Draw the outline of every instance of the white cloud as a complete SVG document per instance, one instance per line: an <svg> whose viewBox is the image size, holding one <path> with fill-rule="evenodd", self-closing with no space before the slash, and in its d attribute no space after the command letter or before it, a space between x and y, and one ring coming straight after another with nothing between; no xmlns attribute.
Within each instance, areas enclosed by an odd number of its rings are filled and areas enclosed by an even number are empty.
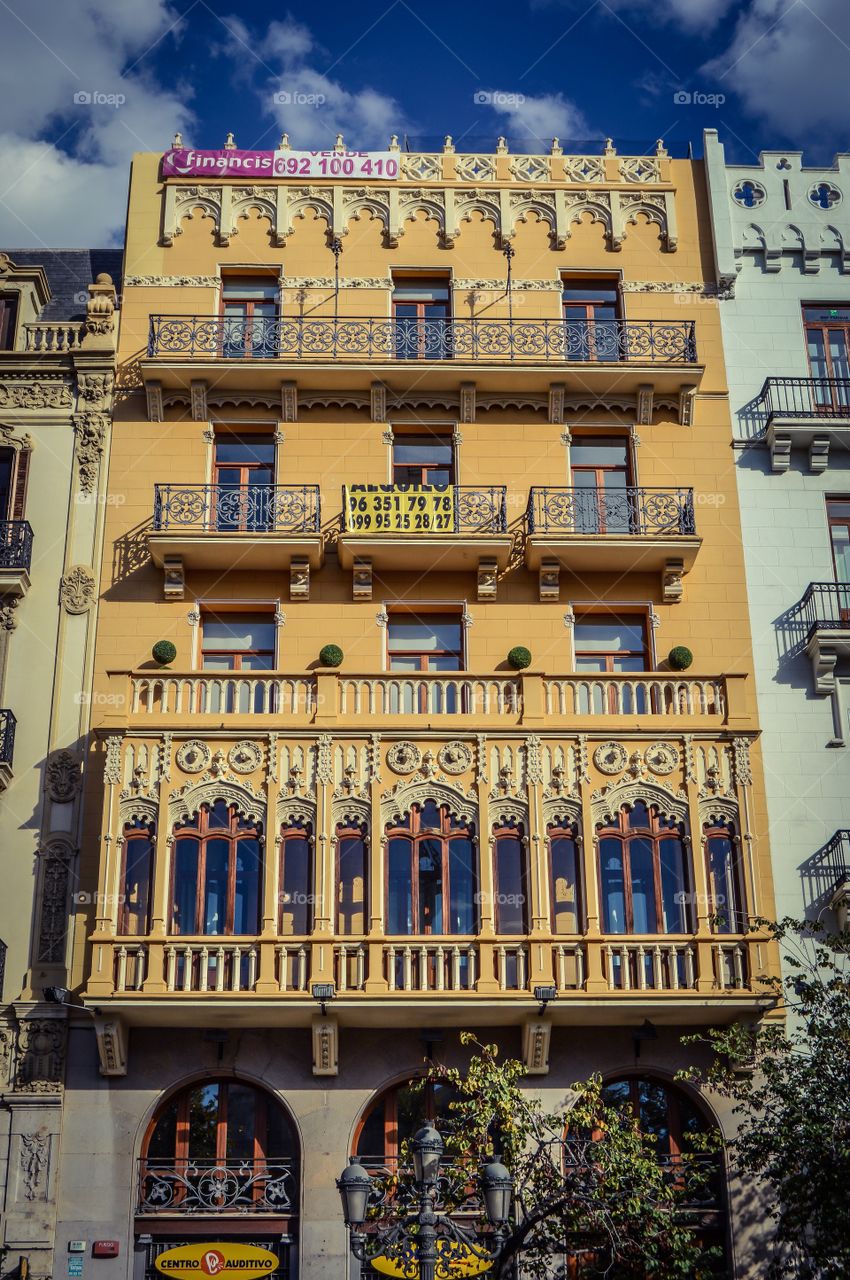
<svg viewBox="0 0 850 1280"><path fill-rule="evenodd" d="M823 141L824 131L836 150L847 149L846 129L850 113L850 7L847 0L754 0L739 20L728 48L703 68L720 91L737 93L747 111L790 137Z"/></svg>
<svg viewBox="0 0 850 1280"><path fill-rule="evenodd" d="M478 92L475 99L480 102L486 94L489 99L486 105L505 120L505 134L520 139L525 138L546 140L556 137L563 139L588 137L590 133L589 127L578 107L560 94L549 94L536 97L508 91L495 90Z"/></svg>
<svg viewBox="0 0 850 1280"><path fill-rule="evenodd" d="M647 17L658 24L671 22L693 32L710 30L723 19L739 0L605 0L606 8L622 13L625 19L630 15ZM553 0L531 0L533 7L547 7ZM585 0L566 0L569 6L585 8ZM554 0L553 2L564 4L565 0Z"/></svg>
<svg viewBox="0 0 850 1280"><path fill-rule="evenodd" d="M294 149L331 146L339 132L343 134L347 145L355 149L385 148L392 133L401 133L410 127L401 108L395 99L367 86L357 90L348 89L326 69L333 61L317 43L307 27L291 18L271 22L264 36L258 41L240 18L232 17L223 20L232 35L224 49L244 75L250 75L258 62L264 69L263 84L257 91L262 109L287 133ZM253 55L246 64L246 53Z"/></svg>
<svg viewBox="0 0 850 1280"><path fill-rule="evenodd" d="M130 157L134 151L167 149L175 129L186 129L191 121L186 88L165 89L135 65L169 32L180 30L166 0L76 0L72 3L49 0L32 0L25 6L5 7L3 56L0 62L0 94L4 103L3 132L0 136L0 244L10 247L47 246L96 246L116 242L123 228Z"/></svg>

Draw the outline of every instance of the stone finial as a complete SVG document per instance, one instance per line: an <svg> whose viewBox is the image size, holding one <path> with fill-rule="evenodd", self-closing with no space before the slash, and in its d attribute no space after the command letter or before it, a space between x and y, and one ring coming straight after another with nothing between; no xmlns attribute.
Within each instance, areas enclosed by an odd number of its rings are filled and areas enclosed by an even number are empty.
<svg viewBox="0 0 850 1280"><path fill-rule="evenodd" d="M659 157L665 157L669 155L664 143L663 139L658 139L656 143L655 154Z"/></svg>
<svg viewBox="0 0 850 1280"><path fill-rule="evenodd" d="M287 132L282 132L279 144L279 150L290 150L290 140Z"/></svg>
<svg viewBox="0 0 850 1280"><path fill-rule="evenodd" d="M603 155L610 156L616 155L616 149L611 138L610 137L605 139L603 150Z"/></svg>
<svg viewBox="0 0 850 1280"><path fill-rule="evenodd" d="M344 142L342 133L337 133L334 148L334 152L341 152L345 150Z"/></svg>
<svg viewBox="0 0 850 1280"><path fill-rule="evenodd" d="M235 143L234 136L233 132L228 132L224 145L224 149L237 149L237 144Z"/></svg>
<svg viewBox="0 0 850 1280"><path fill-rule="evenodd" d="M83 346L87 349L113 350L115 343L114 331L115 327L114 314L117 301L115 288L111 276L105 273L100 273L94 282L88 285L88 298L86 306L85 331Z"/></svg>
<svg viewBox="0 0 850 1280"><path fill-rule="evenodd" d="M398 135L394 134L390 136L389 149L391 151L399 151Z"/></svg>
<svg viewBox="0 0 850 1280"><path fill-rule="evenodd" d="M178 131L174 135L172 143L172 149L181 149L183 146L183 140L182 133Z"/></svg>
<svg viewBox="0 0 850 1280"><path fill-rule="evenodd" d="M505 136L499 136L497 140L496 151L497 154L508 154L508 149L507 142Z"/></svg>
<svg viewBox="0 0 850 1280"><path fill-rule="evenodd" d="M550 154L554 156L558 156L564 154L558 137L553 137L551 145Z"/></svg>
<svg viewBox="0 0 850 1280"><path fill-rule="evenodd" d="M455 149L454 147L452 135L446 135L444 139L443 152L447 154L453 154Z"/></svg>

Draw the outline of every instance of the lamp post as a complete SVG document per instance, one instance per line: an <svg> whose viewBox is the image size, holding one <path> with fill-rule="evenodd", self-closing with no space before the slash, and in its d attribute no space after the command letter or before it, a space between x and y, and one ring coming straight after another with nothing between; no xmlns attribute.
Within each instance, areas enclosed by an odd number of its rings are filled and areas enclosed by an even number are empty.
<svg viewBox="0 0 850 1280"><path fill-rule="evenodd" d="M413 1175L412 1197L408 1207L400 1206L397 1218L385 1226L377 1220L371 1230L365 1230L370 1202L376 1194L375 1182L355 1156L336 1182L341 1197L344 1221L349 1231L351 1252L361 1262L384 1257L398 1264L401 1274L423 1280L449 1280L458 1274L457 1266L471 1257L488 1262L497 1260L508 1231L507 1227L513 1195L513 1182L509 1172L496 1156L482 1166L478 1181L491 1230L488 1240L453 1220L449 1213L439 1208L440 1177L443 1143L441 1135L427 1123L412 1139Z"/></svg>

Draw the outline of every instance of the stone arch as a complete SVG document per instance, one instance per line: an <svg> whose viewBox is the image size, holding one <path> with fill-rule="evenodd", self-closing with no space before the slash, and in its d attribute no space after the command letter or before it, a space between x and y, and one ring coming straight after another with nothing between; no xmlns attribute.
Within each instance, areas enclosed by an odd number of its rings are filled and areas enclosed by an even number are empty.
<svg viewBox="0 0 850 1280"><path fill-rule="evenodd" d="M528 222L528 214L533 213L537 215L539 221L547 225L551 235L556 235L556 213L554 207L547 204L541 199L530 198L516 203L511 209L512 222L511 233L512 235L516 224Z"/></svg>
<svg viewBox="0 0 850 1280"><path fill-rule="evenodd" d="M565 818L581 832L581 805L577 800L569 798L553 797L544 800L542 805L544 825L548 832L549 826L554 825L557 818Z"/></svg>
<svg viewBox="0 0 850 1280"><path fill-rule="evenodd" d="M446 783L441 781L419 779L398 785L393 791L383 797L381 801L381 814L382 826L385 827L395 821L400 822L413 805L417 804L421 805L430 800L439 805L445 805L451 814L464 821L477 824L478 816L478 808L476 802L467 798L463 793Z"/></svg>
<svg viewBox="0 0 850 1280"><path fill-rule="evenodd" d="M312 799L296 795L280 796L277 803L275 819L277 832L283 827L302 825L306 827L310 826L315 834L316 828L316 804Z"/></svg>
<svg viewBox="0 0 850 1280"><path fill-rule="evenodd" d="M156 827L159 814L159 805L155 799L139 795L122 798L119 803L119 836L123 835L126 826L138 821Z"/></svg>
<svg viewBox="0 0 850 1280"><path fill-rule="evenodd" d="M522 827L527 837L529 830L529 815L528 806L525 800L509 796L505 796L490 801L489 813L491 832L493 827L503 825L502 818L509 824L514 823Z"/></svg>
<svg viewBox="0 0 850 1280"><path fill-rule="evenodd" d="M204 804L212 807L217 800L222 800L229 806L235 806L239 814L247 821L257 824L265 824L266 810L265 799L251 788L250 784L220 779L204 779L196 783L187 785L170 798L168 814L170 828L184 822L189 822Z"/></svg>
<svg viewBox="0 0 850 1280"><path fill-rule="evenodd" d="M701 830L706 825L711 823L712 818L716 818L723 822L727 822L734 827L736 833L740 833L740 817L737 803L734 798L725 796L714 796L699 800L698 810Z"/></svg>
<svg viewBox="0 0 850 1280"><path fill-rule="evenodd" d="M371 806L369 801L361 798L353 797L345 797L332 800L332 823L334 834L340 825L348 825L347 819L353 825L365 828L368 832L371 822Z"/></svg>
<svg viewBox="0 0 850 1280"><path fill-rule="evenodd" d="M182 228L181 223L185 220L193 220L196 210L200 208L204 216L212 219L216 233L220 232L221 226L221 208L220 197L205 195L196 191L191 194L184 194L176 199L173 235L182 235Z"/></svg>
<svg viewBox="0 0 850 1280"><path fill-rule="evenodd" d="M631 807L638 802L643 802L647 807L654 806L666 817L687 826L687 805L685 799L679 799L660 785L645 780L617 783L606 789L603 794L596 793L592 799L591 809L594 827L615 820L623 807Z"/></svg>

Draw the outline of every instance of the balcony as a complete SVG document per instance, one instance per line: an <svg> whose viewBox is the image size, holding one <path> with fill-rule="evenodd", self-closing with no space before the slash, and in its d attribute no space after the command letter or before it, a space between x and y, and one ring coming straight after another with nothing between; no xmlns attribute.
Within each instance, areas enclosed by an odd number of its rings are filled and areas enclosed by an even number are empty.
<svg viewBox="0 0 850 1280"><path fill-rule="evenodd" d="M187 719L199 727L218 728L223 713L232 718L232 729L258 730L320 726L397 729L402 724L423 728L432 723L448 729L543 726L599 732L601 719L606 730L641 728L675 730L742 728L750 722L746 704L744 675L599 674L568 675L444 673L360 673L347 671L288 674L265 672L180 672L170 671L111 672L108 705L116 710L103 714L102 727L150 732L185 726Z"/></svg>
<svg viewBox="0 0 850 1280"><path fill-rule="evenodd" d="M850 829L838 829L823 851L826 872L832 883L831 895L829 904L837 918L838 928L842 930L847 928L850 914Z"/></svg>
<svg viewBox="0 0 850 1280"><path fill-rule="evenodd" d="M821 472L828 467L830 445L838 444L846 448L850 438L850 379L773 377L765 380L760 397L761 406L766 422L766 439L771 451L773 472L785 472L790 465L791 448L806 448L809 452L809 466L812 471Z"/></svg>
<svg viewBox="0 0 850 1280"><path fill-rule="evenodd" d="M243 487L219 485L186 485L156 484L152 530L149 535L149 548L154 564L161 567L178 559L186 569L280 570L291 567L293 560L309 562L311 569L321 566L323 550L319 486L252 485Z"/></svg>
<svg viewBox="0 0 850 1280"><path fill-rule="evenodd" d="M137 1216L175 1215L280 1216L297 1211L297 1162L290 1157L261 1159L250 1158L223 1160L193 1158L182 1160L143 1157L138 1160L138 1193L136 1211Z"/></svg>
<svg viewBox="0 0 850 1280"><path fill-rule="evenodd" d="M823 582L810 584L795 612L795 619L803 632L806 653L812 664L816 691L821 694L832 694L835 689L835 674L839 660L850 657L850 583Z"/></svg>
<svg viewBox="0 0 850 1280"><path fill-rule="evenodd" d="M648 489L629 486L619 489L532 487L527 512L526 564L539 571L548 562L572 572L645 572L662 574L665 599L670 598L668 576L687 573L692 567L702 542L695 530L693 490L687 489Z"/></svg>
<svg viewBox="0 0 850 1280"><path fill-rule="evenodd" d="M13 776L12 770L16 727L16 718L10 709L0 709L0 791L5 790L11 781Z"/></svg>
<svg viewBox="0 0 850 1280"><path fill-rule="evenodd" d="M31 563L33 540L33 530L27 521L0 521L0 595L23 597L29 589L30 583L29 571Z"/></svg>
<svg viewBox="0 0 850 1280"><path fill-rule="evenodd" d="M287 317L247 319L205 315L151 315L144 377L167 388L188 387L191 380L228 374L228 387L272 386L309 368L323 369L323 385L358 389L385 375L417 387L451 389L482 368L489 368L488 389L545 390L549 381L562 382L567 371L575 374L576 386L603 394L614 387L622 394L636 394L638 387L649 383L660 393L675 394L699 380L694 324L690 321L656 320L566 321L558 318L488 319L400 319L377 317Z"/></svg>
<svg viewBox="0 0 850 1280"><path fill-rule="evenodd" d="M444 1025L463 1025L472 1001L498 1023L509 1024L529 1014L535 983L553 980L560 999L549 1011L559 1023L615 1023L629 1006L672 1019L700 1021L709 1005L721 1019L755 1007L769 994L758 979L763 970L762 944L745 935L667 935L554 938L429 936L378 939L206 938L117 938L93 940L95 974L113 974L108 992L101 977L89 998L99 1004L108 1000L129 1025L200 1025L209 1020L211 1000L222 1025L252 1025L252 1008L259 1025L308 1025L316 1006L310 991L312 981L334 981L333 1011L343 1026L371 1025L391 1003L396 1024L416 1026L427 1009Z"/></svg>
<svg viewBox="0 0 850 1280"><path fill-rule="evenodd" d="M355 562L367 560L378 571L475 570L482 558L495 562L495 569L506 569L513 543L507 529L506 486L353 486L344 488L342 526L338 544L340 565L345 569L354 568Z"/></svg>

